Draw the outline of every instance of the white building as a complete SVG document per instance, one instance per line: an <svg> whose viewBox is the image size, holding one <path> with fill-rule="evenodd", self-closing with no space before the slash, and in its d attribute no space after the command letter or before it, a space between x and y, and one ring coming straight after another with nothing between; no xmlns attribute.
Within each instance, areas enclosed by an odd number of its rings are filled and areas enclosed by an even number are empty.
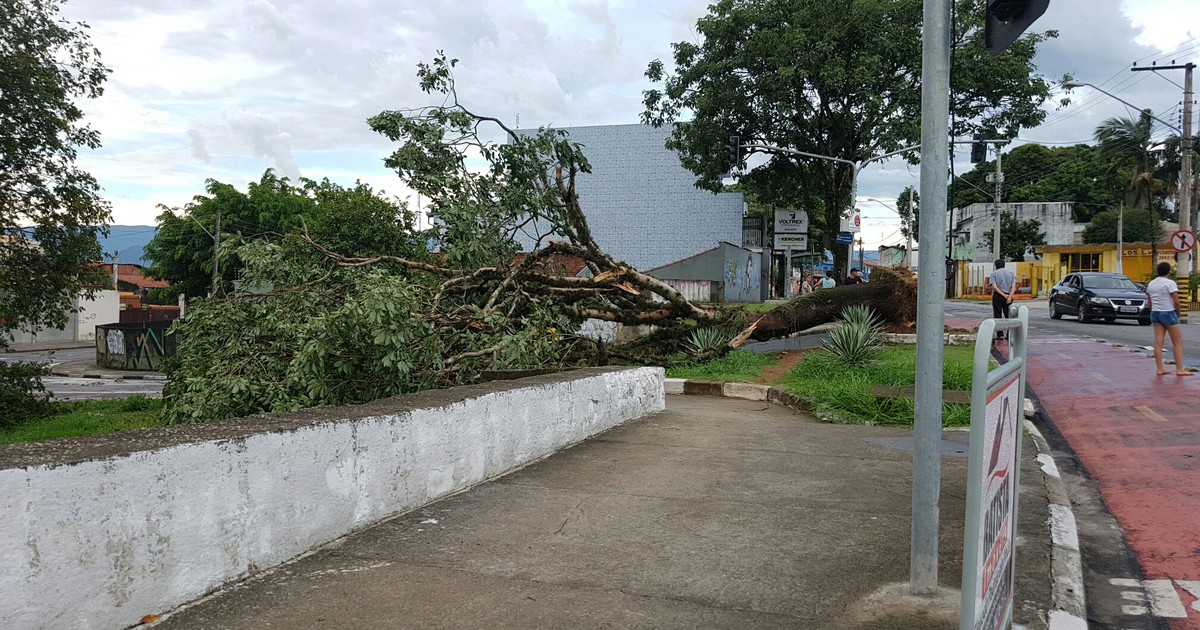
<svg viewBox="0 0 1200 630"><path fill-rule="evenodd" d="M977 262L989 262L995 259L989 241L997 222L997 204L978 204L954 210L954 236L953 259ZM1033 203L1008 203L998 204L1000 212L1023 221L1038 220L1046 236L1045 245L1070 245L1075 243L1073 202L1037 202Z"/></svg>

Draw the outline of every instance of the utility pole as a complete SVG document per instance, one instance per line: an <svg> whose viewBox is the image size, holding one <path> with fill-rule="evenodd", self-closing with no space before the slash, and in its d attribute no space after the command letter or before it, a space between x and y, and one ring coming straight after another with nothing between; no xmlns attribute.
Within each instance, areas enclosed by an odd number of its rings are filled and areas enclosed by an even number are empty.
<svg viewBox="0 0 1200 630"><path fill-rule="evenodd" d="M1001 205L1003 176L1002 165L1002 144L996 144L996 171L994 176L995 182L995 222L993 232L993 260L998 260L1002 258L1001 253L1001 237L1000 233L1001 225Z"/></svg>
<svg viewBox="0 0 1200 630"><path fill-rule="evenodd" d="M1131 68L1133 72L1181 69L1185 71L1185 81L1183 90L1183 121L1181 133L1181 164L1178 203L1179 230L1191 230L1195 224L1192 214L1193 181L1192 166L1193 155L1192 126L1193 74L1196 63L1175 64L1173 60L1171 65L1160 66L1154 65ZM1176 256L1177 275L1183 277L1197 270L1197 259L1193 252L1178 252Z"/></svg>
<svg viewBox="0 0 1200 630"><path fill-rule="evenodd" d="M1192 167L1194 146L1193 145L1192 119L1193 95L1193 70L1196 64L1188 63L1185 67L1184 97L1182 111L1183 119L1181 145L1181 161L1179 202L1181 207L1180 216L1189 216L1189 225L1197 225L1198 222L1192 211L1193 200L1193 178ZM1196 250L1187 253L1191 260L1190 272L1194 273L1198 271Z"/></svg>
<svg viewBox="0 0 1200 630"><path fill-rule="evenodd" d="M1122 261L1123 257L1123 224L1124 204L1122 200L1120 206L1118 218L1117 241L1118 245L1117 248L1116 273L1123 274L1123 265Z"/></svg>
<svg viewBox="0 0 1200 630"><path fill-rule="evenodd" d="M910 572L910 594L930 597L938 592L938 562L941 462L944 313L947 182L949 167L949 124L951 0L924 0L924 18L922 26L921 117L921 135L920 194L926 219L920 223L923 256L927 262L919 267L918 284L916 383L914 397L914 434Z"/></svg>
<svg viewBox="0 0 1200 630"><path fill-rule="evenodd" d="M909 218L906 233L905 267L911 270L912 262L912 225L916 207L913 197L913 190L910 186L908 192Z"/></svg>
<svg viewBox="0 0 1200 630"><path fill-rule="evenodd" d="M217 293L219 280L219 256L221 221L221 212L218 204L216 219L216 224L213 236L214 240L213 280L212 281L211 296L215 297Z"/></svg>

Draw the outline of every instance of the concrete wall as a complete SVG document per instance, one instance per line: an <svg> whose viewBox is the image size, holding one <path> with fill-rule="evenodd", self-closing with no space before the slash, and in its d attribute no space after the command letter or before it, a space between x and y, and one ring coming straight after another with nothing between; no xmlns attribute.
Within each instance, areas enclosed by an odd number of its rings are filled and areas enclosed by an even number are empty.
<svg viewBox="0 0 1200 630"><path fill-rule="evenodd" d="M95 325L113 323L119 320L120 310L119 295L117 291L108 289L97 291L92 299L77 295L72 305L80 310L69 315L68 323L62 329L45 329L33 334L22 331L14 331L14 344L28 344L42 342L90 341L95 339Z"/></svg>
<svg viewBox="0 0 1200 630"><path fill-rule="evenodd" d="M509 471L621 423L664 408L662 369L593 369L425 393L362 405L28 445L0 447L0 604L6 628L122 628L136 623L145 614L165 612L228 583L281 563L363 527Z"/></svg>
<svg viewBox="0 0 1200 630"><path fill-rule="evenodd" d="M78 303L81 310L78 314L78 327L77 334L78 340L95 340L95 326L118 322L120 318L120 302L119 293L114 290L104 290L97 292L92 300L80 299Z"/></svg>
<svg viewBox="0 0 1200 630"><path fill-rule="evenodd" d="M1071 245L1074 241L1073 202L1046 202L1042 203L1009 203L999 204L1003 213L1023 221L1036 220L1041 223L1041 229L1046 235L1046 245ZM990 262L995 260L983 235L992 233L995 225L995 204L973 204L955 212L955 231L964 231L970 234L961 236L955 251L955 259L968 258L974 262Z"/></svg>
<svg viewBox="0 0 1200 630"><path fill-rule="evenodd" d="M744 205L742 193L713 193L695 188L696 176L681 165L678 154L664 146L673 129L669 126L654 128L647 124L566 127L571 142L580 143L593 171L577 177L577 191L594 238L604 251L640 270L652 269L712 248L718 241L741 243ZM538 225L527 230L516 239L528 252L538 237L546 233L546 226Z"/></svg>

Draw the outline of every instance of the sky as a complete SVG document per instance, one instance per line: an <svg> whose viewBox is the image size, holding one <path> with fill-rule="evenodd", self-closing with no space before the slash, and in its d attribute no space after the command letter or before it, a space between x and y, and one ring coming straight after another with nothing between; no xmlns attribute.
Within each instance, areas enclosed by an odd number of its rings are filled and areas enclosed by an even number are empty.
<svg viewBox="0 0 1200 630"><path fill-rule="evenodd" d="M416 205L418 200L381 161L396 147L368 128L366 119L382 111L432 104L416 85L416 63L431 60L439 49L460 60L455 73L461 99L469 107L520 127L623 124L638 123L646 64L656 58L669 62L672 42L697 39L693 24L707 12L708 0L504 0L344 0L67 0L61 16L85 23L111 74L101 98L84 104L88 121L101 133L103 148L81 153L79 163L99 179L118 225L153 225L161 204L180 208L213 179L243 188L269 167L288 177L326 178L347 185L360 180ZM1035 28L1059 30L1060 36L1043 44L1036 61L1039 73L1053 80L1069 74L1172 121L1178 121L1183 71L1130 72L1132 64L1200 61L1200 3L1195 0L1054 0ZM891 205L906 185L918 186L919 168L895 160L863 170L858 197L866 248L902 242L895 213L873 198ZM1073 90L1071 106L1051 113L1041 126L1021 132L1021 140L1064 145L1091 141L1093 129L1107 118L1135 113L1115 99L1086 87ZM962 158L955 167L961 174L972 167Z"/></svg>

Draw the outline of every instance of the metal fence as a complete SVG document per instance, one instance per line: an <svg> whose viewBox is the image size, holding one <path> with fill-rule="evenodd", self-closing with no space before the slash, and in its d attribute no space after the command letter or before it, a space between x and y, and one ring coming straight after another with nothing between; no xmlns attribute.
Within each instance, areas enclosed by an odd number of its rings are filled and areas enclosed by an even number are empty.
<svg viewBox="0 0 1200 630"><path fill-rule="evenodd" d="M177 352L177 344L176 335L167 332L172 322L166 321L152 321L148 322L123 323L100 325L96 327L97 365L106 368L130 370L159 370L165 358L175 356Z"/></svg>

